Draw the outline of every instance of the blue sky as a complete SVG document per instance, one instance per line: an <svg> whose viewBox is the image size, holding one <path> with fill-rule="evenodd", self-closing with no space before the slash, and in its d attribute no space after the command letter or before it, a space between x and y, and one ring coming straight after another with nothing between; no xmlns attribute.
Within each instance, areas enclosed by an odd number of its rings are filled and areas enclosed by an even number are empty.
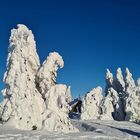
<svg viewBox="0 0 140 140"><path fill-rule="evenodd" d="M85 94L86 92L99 85L105 88L105 76L106 68L109 68L114 74L118 66L121 67L124 72L127 66L133 74L133 76L136 80L140 75L140 7L140 0L38 0L10 1L4 0L0 5L0 80L0 90L3 87L2 80L3 75L6 68L6 63L8 43L10 34L10 30L20 23L24 24L30 28L33 31L37 45L37 50L40 57L41 63L45 60L50 51L57 51L62 55L65 62L65 67L58 72L58 82L67 84L72 86L72 93L74 97Z"/></svg>

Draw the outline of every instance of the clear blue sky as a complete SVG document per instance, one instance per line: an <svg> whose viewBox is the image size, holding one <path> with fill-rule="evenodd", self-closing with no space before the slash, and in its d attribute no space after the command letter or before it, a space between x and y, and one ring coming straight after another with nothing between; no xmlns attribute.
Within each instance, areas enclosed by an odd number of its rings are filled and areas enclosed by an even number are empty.
<svg viewBox="0 0 140 140"><path fill-rule="evenodd" d="M8 42L11 28L16 27L17 23L22 23L28 26L33 31L37 45L37 49L41 62L44 60L51 51L57 51L62 55L65 62L65 67L59 71L58 78L58 82L73 86L72 87L73 96L75 97L79 94L83 95L92 88L98 85L105 87L105 76L106 68L109 68L114 74L118 66L124 70L128 66L133 75L136 80L140 75L140 0L130 0L37 0L30 0L18 1L13 0L9 1L5 0L0 2L0 80L0 87L2 90L2 79L5 69L7 54Z"/></svg>

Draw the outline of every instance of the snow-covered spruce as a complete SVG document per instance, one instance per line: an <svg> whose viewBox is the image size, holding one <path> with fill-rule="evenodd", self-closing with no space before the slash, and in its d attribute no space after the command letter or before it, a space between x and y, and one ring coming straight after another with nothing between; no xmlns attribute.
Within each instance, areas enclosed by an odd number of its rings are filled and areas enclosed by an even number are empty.
<svg viewBox="0 0 140 140"><path fill-rule="evenodd" d="M7 65L7 71L6 71L4 76L5 88L3 91L4 100L3 101L4 105L2 113L2 120L8 124L19 129L28 130L36 129L40 129L42 126L42 114L45 109L45 104L43 100L41 95L36 88L35 83L35 76L38 69L40 65L39 58L36 52L36 44L34 40L34 37L31 30L30 30L24 25L19 24L17 29L13 29L11 32L10 43L8 52Z"/></svg>
<svg viewBox="0 0 140 140"><path fill-rule="evenodd" d="M132 121L140 123L140 92L139 79L137 82L137 88L134 81L132 77L132 75L128 69L127 67L126 69L126 80L125 78L126 86L126 90L125 105L125 111L126 115L125 120Z"/></svg>
<svg viewBox="0 0 140 140"><path fill-rule="evenodd" d="M121 68L118 68L117 71L116 77L114 81L114 89L118 92L119 96L122 96L125 90L125 85L124 78L123 77Z"/></svg>
<svg viewBox="0 0 140 140"><path fill-rule="evenodd" d="M113 83L114 79L113 80L113 75L108 68L107 70L106 68L106 85L105 92L107 96L108 90L109 88L113 87Z"/></svg>
<svg viewBox="0 0 140 140"><path fill-rule="evenodd" d="M101 109L103 113L103 114L107 114L106 115L102 115L101 119L109 119L113 117L116 120L125 120L129 121L140 122L140 100L139 92L140 94L139 79L136 87L135 82L128 68L126 68L126 71L125 78L123 78L122 72L120 68L118 68L116 77L114 79L112 73L108 70L107 69L106 80L106 96L101 105ZM117 99L115 99L116 101L114 103L114 96ZM111 106L113 107L112 110L110 110ZM111 104L112 102L112 106ZM109 116L111 117L108 117Z"/></svg>
<svg viewBox="0 0 140 140"><path fill-rule="evenodd" d="M125 82L123 77L121 68L118 68L117 70L116 77L113 77L113 74L109 71L111 70L107 69L106 74L106 86L105 93L107 94L108 93L108 89L110 88L114 88L114 90L116 90L119 94L121 96L125 90Z"/></svg>
<svg viewBox="0 0 140 140"><path fill-rule="evenodd" d="M62 58L58 53L54 52L52 53L49 54L49 55L42 65L39 69L37 74L36 77L36 81L38 89L42 95L45 101L46 105L46 112L43 113L44 118L43 125L44 129L49 130L47 131L51 131L70 132L77 131L77 129L73 127L68 117L68 115L70 108L68 104L68 103L71 99L71 94L70 87L68 87L65 85L60 84L56 84L57 71L60 66L61 69L64 65L64 62Z"/></svg>
<svg viewBox="0 0 140 140"><path fill-rule="evenodd" d="M136 87L135 82L133 78L131 73L130 72L128 68L126 68L125 79L125 92L127 96L129 96L135 92Z"/></svg>
<svg viewBox="0 0 140 140"><path fill-rule="evenodd" d="M71 124L70 118L69 120L68 115L70 108L66 100L66 96L69 89L68 89L66 85L58 84L56 85L51 87L51 88L45 95L46 102L45 100L47 111L43 114L45 118L43 123L44 129L46 129L50 131L58 131L67 133L68 132L75 132L79 131Z"/></svg>
<svg viewBox="0 0 140 140"><path fill-rule="evenodd" d="M123 107L123 103L120 99L118 94L113 88L109 88L108 90L108 94L107 95L102 101L100 106L101 110L101 114L100 119L103 120L114 120L112 119L119 120L124 120L124 114Z"/></svg>
<svg viewBox="0 0 140 140"><path fill-rule="evenodd" d="M100 110L99 106L103 97L102 94L102 88L100 87L98 87L93 89L88 93L86 94L83 100L82 105L82 109L81 118L82 120L86 120L99 119L100 114Z"/></svg>
<svg viewBox="0 0 140 140"><path fill-rule="evenodd" d="M40 68L39 58L36 52L36 46L32 32L24 25L18 25L18 28L11 31L9 50L7 62L7 70L4 77L5 89L2 91L4 98L2 105L3 109L2 110L2 119L7 125L11 125L19 129L28 130L42 129L43 128L48 131L70 132L79 131L73 126L68 118L69 107L67 101L69 101L71 96L70 88L65 85L56 85L56 81L57 71L58 67L63 67L64 63L62 58L59 54L55 52L50 54L48 58ZM44 98L41 98L43 94Z"/></svg>
<svg viewBox="0 0 140 140"><path fill-rule="evenodd" d="M116 77L113 77L113 74L108 70L110 69L107 69L106 78L106 91L105 89L106 95L102 102L101 107L101 114L102 112L101 119L111 120L109 119L122 120L120 121L124 120L125 115L124 112L124 100L125 84L122 73L121 68L118 68L117 71Z"/></svg>
<svg viewBox="0 0 140 140"><path fill-rule="evenodd" d="M46 93L47 93L49 89L56 84L57 71L60 66L61 69L64 65L64 62L61 56L56 52L52 52L52 54L51 52L45 61L44 61L42 65L39 69L36 76L36 81L38 90L39 90L43 97L44 97Z"/></svg>

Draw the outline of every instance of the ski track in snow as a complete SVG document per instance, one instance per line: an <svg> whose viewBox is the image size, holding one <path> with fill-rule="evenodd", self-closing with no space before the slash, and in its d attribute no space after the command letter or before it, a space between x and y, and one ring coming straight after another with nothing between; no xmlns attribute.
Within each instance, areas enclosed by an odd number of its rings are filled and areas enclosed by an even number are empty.
<svg viewBox="0 0 140 140"><path fill-rule="evenodd" d="M107 121L94 120L90 121L74 120L72 120L72 124L80 130L80 132L74 133L69 133L63 134L65 133L61 133L53 132L55 133L43 131L26 131L16 130L12 128L5 126L0 125L0 140L93 140L91 139L100 140L140 140L140 125L134 123L128 122Z"/></svg>

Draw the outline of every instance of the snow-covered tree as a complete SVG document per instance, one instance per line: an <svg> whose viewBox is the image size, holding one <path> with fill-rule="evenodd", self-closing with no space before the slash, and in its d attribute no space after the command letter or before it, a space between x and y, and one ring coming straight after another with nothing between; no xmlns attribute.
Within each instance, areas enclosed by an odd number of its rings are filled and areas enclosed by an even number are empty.
<svg viewBox="0 0 140 140"><path fill-rule="evenodd" d="M117 71L116 78L114 82L115 91L116 89L120 96L121 95L124 93L125 89L125 85L124 78L123 77L121 68L118 68Z"/></svg>
<svg viewBox="0 0 140 140"><path fill-rule="evenodd" d="M56 52L52 52L52 54L51 52L45 61L44 61L42 65L39 69L37 73L36 78L37 87L40 92L43 96L44 97L46 93L47 93L49 89L56 84L57 71L60 66L61 69L64 65L64 62L61 56Z"/></svg>
<svg viewBox="0 0 140 140"><path fill-rule="evenodd" d="M100 115L101 113L100 118L102 120L113 120L113 114L114 110L113 103L112 104L113 100L112 95L111 96L112 91L109 90L115 90L113 88L109 88L108 91L107 95L102 101L100 105ZM116 95L116 92L112 92L115 93Z"/></svg>
<svg viewBox="0 0 140 140"><path fill-rule="evenodd" d="M51 89L45 94L46 102L45 100L47 111L43 115L45 118L43 123L44 129L46 129L50 131L54 131L65 132L74 132L78 131L71 123L70 118L69 120L68 115L70 108L66 100L67 88L67 86L65 85L58 84L56 85L51 87Z"/></svg>
<svg viewBox="0 0 140 140"><path fill-rule="evenodd" d="M17 29L13 29L11 32L10 42L8 55L7 62L7 70L4 76L5 87L2 91L4 99L1 105L2 106L1 117L3 121L7 124L11 125L19 129L30 130L40 129L44 128L45 130L50 131L69 132L78 131L71 123L68 117L68 113L70 109L68 104L68 100L70 100L71 93L70 88L65 85L57 85L56 82L57 71L58 67L63 67L64 63L62 58L59 54L55 52L51 53L41 67L40 66L39 58L36 52L36 46L32 32L24 25L19 24Z"/></svg>
<svg viewBox="0 0 140 140"><path fill-rule="evenodd" d="M125 89L125 82L123 77L121 68L118 68L117 71L116 77L114 81L114 88L117 93L118 98L117 105L114 106L114 116L113 116L115 120L123 121L125 117L124 108L124 103Z"/></svg>
<svg viewBox="0 0 140 140"><path fill-rule="evenodd" d="M125 120L130 121L139 122L140 124L140 87L139 84L140 86L139 78L137 82L137 88L134 81L132 77L132 75L129 71L127 67L126 72L126 90L125 105L125 111L126 115Z"/></svg>
<svg viewBox="0 0 140 140"><path fill-rule="evenodd" d="M137 89L136 92L135 92L128 97L126 98L126 102L125 109L126 115L125 120L130 121L132 121L140 123L140 89Z"/></svg>
<svg viewBox="0 0 140 140"><path fill-rule="evenodd" d="M38 69L40 65L39 58L36 52L36 44L34 40L34 37L31 31L24 25L19 24L17 29L13 29L11 32L10 43L8 52L7 65L7 71L6 71L4 76L5 88L3 91L4 101L3 100L4 105L2 113L2 120L15 127L21 129L37 129L42 127L42 115L41 115L45 107L45 105L40 93L38 91L35 86L35 76Z"/></svg>
<svg viewBox="0 0 140 140"><path fill-rule="evenodd" d="M56 84L57 71L60 66L61 69L64 65L64 62L62 58L57 52L52 52L54 53L50 53L49 55L42 65L39 69L36 76L36 86L42 95L45 101L46 107L46 113L45 111L43 115L44 117L43 126L45 130L51 131L68 132L77 131L77 129L73 127L68 117L68 115L70 108L68 104L68 103L71 99L71 94L70 87L68 87L65 85L60 84Z"/></svg>
<svg viewBox="0 0 140 140"><path fill-rule="evenodd" d="M137 81L137 86L136 88L135 82L128 68L126 68L126 71L125 78L123 78L122 72L120 68L118 68L116 77L113 80L113 76L108 69L106 79L107 82L106 91L106 96L103 103L102 104L102 110L104 110L108 113L103 113L106 114L110 114L112 113L113 118L116 120L121 120L121 121L125 119L125 120L130 121L140 122L140 105L139 107L140 101L140 95L139 97L140 89L140 80ZM116 95L118 96L114 96L117 100L118 101L114 104L113 96L111 95ZM112 110L108 109L111 108L111 101L113 105L113 109ZM107 118L107 117L105 117L110 115L103 115L103 118ZM111 91L110 92L110 87L112 88ZM110 94L111 92L112 91L113 94ZM108 117L108 118L109 120L110 118Z"/></svg>
<svg viewBox="0 0 140 140"><path fill-rule="evenodd" d="M102 113L107 115L103 115L102 119L109 119L114 118L116 120L122 120L120 121L124 120L125 116L124 109L125 106L124 105L125 86L125 82L122 74L121 68L118 68L117 71L116 77L113 78L113 74L107 69L106 80L106 88L105 93L106 91L106 96L102 103L101 107L103 111L104 112ZM112 110L108 109L111 108L112 108ZM111 104L112 102L112 106Z"/></svg>
<svg viewBox="0 0 140 140"><path fill-rule="evenodd" d="M126 68L126 72L125 81L125 91L127 95L128 96L132 94L133 94L134 91L135 93L135 89L136 87L135 82L133 78L131 73L130 72L128 68Z"/></svg>
<svg viewBox="0 0 140 140"><path fill-rule="evenodd" d="M106 71L106 85L105 92L107 96L108 92L108 89L112 87L113 87L113 81L114 83L113 75L108 68Z"/></svg>
<svg viewBox="0 0 140 140"><path fill-rule="evenodd" d="M102 88L100 87L98 87L93 89L88 93L86 94L83 100L82 104L82 108L81 119L84 120L98 119L100 115L99 112L100 109L99 106L103 96L102 95Z"/></svg>
<svg viewBox="0 0 140 140"><path fill-rule="evenodd" d="M101 110L101 115L100 119L105 120L114 120L112 119L119 120L124 120L124 117L123 104L119 97L118 93L113 88L109 88L108 90L108 94L107 95L102 101L101 106L100 104Z"/></svg>

